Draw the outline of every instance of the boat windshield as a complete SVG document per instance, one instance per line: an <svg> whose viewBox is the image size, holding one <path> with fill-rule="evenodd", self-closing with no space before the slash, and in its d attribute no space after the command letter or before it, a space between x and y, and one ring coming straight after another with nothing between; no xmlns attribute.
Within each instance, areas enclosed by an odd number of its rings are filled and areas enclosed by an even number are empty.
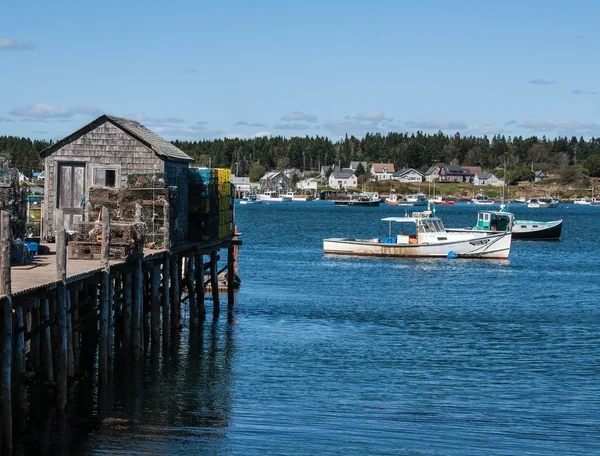
<svg viewBox="0 0 600 456"><path fill-rule="evenodd" d="M431 233L435 232L446 231L441 220L432 219L434 220L422 220L419 226L419 233Z"/></svg>

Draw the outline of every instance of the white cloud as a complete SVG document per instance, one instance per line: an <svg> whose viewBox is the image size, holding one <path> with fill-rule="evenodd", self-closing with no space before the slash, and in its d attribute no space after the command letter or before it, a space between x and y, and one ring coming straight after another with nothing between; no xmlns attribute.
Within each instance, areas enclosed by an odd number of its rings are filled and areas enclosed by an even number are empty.
<svg viewBox="0 0 600 456"><path fill-rule="evenodd" d="M227 133L222 136L226 139L247 139L248 137L248 136L243 134L237 133Z"/></svg>
<svg viewBox="0 0 600 456"><path fill-rule="evenodd" d="M68 120L73 118L78 115L89 116L96 116L101 114L102 110L94 106L88 105L78 105L67 108L62 106L50 104L33 104L15 108L9 113L23 121L31 121L46 122L52 120Z"/></svg>
<svg viewBox="0 0 600 456"><path fill-rule="evenodd" d="M292 112L282 117L281 120L288 122L305 122L312 123L317 121L317 116L312 114L308 114L301 112Z"/></svg>
<svg viewBox="0 0 600 456"><path fill-rule="evenodd" d="M253 135L255 138L267 136L267 137L271 135L272 133L268 131L260 131L258 132L257 132Z"/></svg>
<svg viewBox="0 0 600 456"><path fill-rule="evenodd" d="M283 130L306 130L310 128L314 128L315 127L310 125L306 123L295 122L297 123L279 123L274 125L273 127L274 129Z"/></svg>
<svg viewBox="0 0 600 456"><path fill-rule="evenodd" d="M0 38L0 51L5 50L30 50L35 48L35 45L33 43L19 42L12 38L9 37L5 38Z"/></svg>
<svg viewBox="0 0 600 456"><path fill-rule="evenodd" d="M135 114L130 117L141 123L152 125L167 125L175 123L175 124L179 124L186 123L184 119L176 117L170 117L156 118L145 115L146 114Z"/></svg>
<svg viewBox="0 0 600 456"><path fill-rule="evenodd" d="M551 85L556 84L559 82L554 80L549 80L542 78L535 78L528 81L530 84L543 85Z"/></svg>
<svg viewBox="0 0 600 456"><path fill-rule="evenodd" d="M352 117L346 117L349 118L353 118L360 121L378 122L386 120L394 120L391 118L386 118L383 112L379 111L363 111Z"/></svg>
<svg viewBox="0 0 600 456"><path fill-rule="evenodd" d="M266 127L268 126L264 124L257 121L251 123L243 120L240 120L234 125L239 126L259 127Z"/></svg>
<svg viewBox="0 0 600 456"><path fill-rule="evenodd" d="M455 130L463 130L467 128L467 124L463 121L445 120L446 121L434 120L427 121L412 121L406 122L407 126L412 128L426 130L442 130L446 129Z"/></svg>
<svg viewBox="0 0 600 456"><path fill-rule="evenodd" d="M570 136L574 135L579 136L596 136L600 134L600 124L589 122L583 122L568 120L551 120L547 121L528 121L522 122L517 126L535 132L557 132L557 134Z"/></svg>

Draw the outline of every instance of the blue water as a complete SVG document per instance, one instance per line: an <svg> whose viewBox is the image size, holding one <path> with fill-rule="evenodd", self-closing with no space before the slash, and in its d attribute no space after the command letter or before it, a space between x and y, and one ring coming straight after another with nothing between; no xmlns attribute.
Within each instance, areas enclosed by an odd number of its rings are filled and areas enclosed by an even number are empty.
<svg viewBox="0 0 600 456"><path fill-rule="evenodd" d="M243 240L239 263L242 282L234 312L229 321L224 314L214 323L211 318L196 332L184 331L174 357L150 363L141 379L116 378L114 405L100 426L71 450L80 454L361 455L600 455L600 208L563 205L556 209L513 208L518 218L546 220L565 219L561 242L514 242L509 260L419 259L364 259L323 257L322 238L339 236L376 237L388 233L382 217L405 214L403 208L384 206L377 208L335 207L330 201L237 206L237 224ZM436 209L448 227L473 226L478 207L464 204Z"/></svg>

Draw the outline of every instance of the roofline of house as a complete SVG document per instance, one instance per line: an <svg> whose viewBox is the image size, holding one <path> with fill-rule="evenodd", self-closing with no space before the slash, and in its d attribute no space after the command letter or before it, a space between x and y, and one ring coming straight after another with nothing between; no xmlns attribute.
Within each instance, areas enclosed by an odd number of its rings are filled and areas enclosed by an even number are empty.
<svg viewBox="0 0 600 456"><path fill-rule="evenodd" d="M40 157L45 158L49 155L65 145L75 140L94 129L98 126L107 121L119 129L124 131L128 134L151 150L156 154L166 160L173 161L192 163L196 160L190 157L188 159L162 155L154 149L150 143L123 126L106 114L104 114L83 127L40 152Z"/></svg>

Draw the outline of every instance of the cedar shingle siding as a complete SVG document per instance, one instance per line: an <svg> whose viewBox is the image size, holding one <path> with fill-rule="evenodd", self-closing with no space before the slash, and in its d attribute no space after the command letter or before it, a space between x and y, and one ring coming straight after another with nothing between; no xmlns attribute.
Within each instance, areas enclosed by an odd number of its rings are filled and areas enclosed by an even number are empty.
<svg viewBox="0 0 600 456"><path fill-rule="evenodd" d="M90 165L112 165L121 168L118 174L120 182L115 183L117 187L124 187L127 182L127 176L131 173L145 173L166 172L167 186L178 186L178 200L176 205L178 213L186 216L175 217L173 229L176 233L176 240L183 240L187 235L187 209L188 193L187 170L193 159L177 148L136 122L130 120L104 115L76 132L43 151L42 155L45 159L45 224L44 235L52 237L55 230L53 223L54 210L57 206L56 196L57 192L57 172L59 164L76 163L85 166L84 183L85 191L90 185Z"/></svg>

